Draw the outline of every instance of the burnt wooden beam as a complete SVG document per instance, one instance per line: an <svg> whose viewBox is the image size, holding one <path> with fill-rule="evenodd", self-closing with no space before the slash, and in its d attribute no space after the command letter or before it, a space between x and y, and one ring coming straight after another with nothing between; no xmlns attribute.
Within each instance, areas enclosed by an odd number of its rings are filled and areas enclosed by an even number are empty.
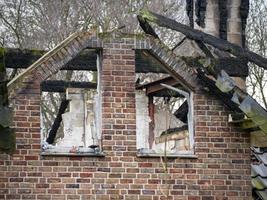
<svg viewBox="0 0 267 200"><path fill-rule="evenodd" d="M61 103L59 107L57 115L53 124L46 140L47 143L49 144L53 144L55 140L57 133L57 131L59 127L62 120L62 115L65 111L67 108L69 104L69 100L65 99L64 98L61 102Z"/></svg>
<svg viewBox="0 0 267 200"><path fill-rule="evenodd" d="M26 68L28 67L46 53L46 51L40 50L32 50L24 49L24 50L9 48L0 48L0 51L5 51L4 55L0 54L0 63L2 63L8 68L14 68L12 69L21 68ZM97 52L93 50L89 49L84 49L81 53L71 60L71 61L61 68L61 70L78 70L97 71L96 61L97 59ZM166 73L161 66L161 64L155 59L143 50L136 50L135 53L136 73Z"/></svg>
<svg viewBox="0 0 267 200"><path fill-rule="evenodd" d="M215 70L217 74L222 70L224 70L229 76L236 77L247 77L249 73L248 67L248 63L246 58L239 57L239 58L230 57L228 58L224 58L215 59L214 62L214 70Z"/></svg>
<svg viewBox="0 0 267 200"><path fill-rule="evenodd" d="M205 68L199 61L195 60L193 61L189 59L184 59L183 57L184 60L187 64L188 65L196 69L197 73L197 76L200 81L201 84L203 84L205 90L211 94L217 96L217 98L221 99L223 102L230 110L235 111L239 113L243 113L242 112L237 104L232 101L232 98L233 94L231 93L225 93L220 90L216 85L216 83L214 80L207 76L209 71L209 73L214 77L216 77L220 74L217 74L217 71L212 70L215 68Z"/></svg>
<svg viewBox="0 0 267 200"><path fill-rule="evenodd" d="M96 89L97 87L97 83L87 82L80 82L72 81L54 80L46 80L41 83L41 91L44 92L59 92L63 93L67 91L65 90L68 88L83 88Z"/></svg>
<svg viewBox="0 0 267 200"><path fill-rule="evenodd" d="M0 63L4 63L7 68L26 68L41 57L45 52L41 50L24 50L5 48L5 52L4 56L0 54ZM135 50L136 73L167 73L163 68L161 63L147 52L146 50ZM63 70L78 70L97 71L96 63L96 59L97 55L96 51L85 49L76 57L60 69ZM231 62L230 59L228 63L226 58L223 63L228 65L219 65L231 76L246 76L248 71L244 66L244 62L239 62L238 59L240 58L236 58L237 62ZM221 63L221 59L217 59L219 60L215 62Z"/></svg>
<svg viewBox="0 0 267 200"><path fill-rule="evenodd" d="M187 123L188 121L187 117L188 111L188 102L186 101L184 101L180 107L174 112L175 117L182 121L182 122Z"/></svg>
<svg viewBox="0 0 267 200"><path fill-rule="evenodd" d="M3 63L6 67L7 68L27 68L45 54L48 51L40 50L35 50L23 49L23 50L12 48L0 48L0 51L4 51L4 54L0 55L0 63ZM77 56L64 66L60 69L63 70L83 70L96 71L97 69L96 64L97 54L95 50L84 49L78 56Z"/></svg>
<svg viewBox="0 0 267 200"><path fill-rule="evenodd" d="M240 57L244 57L248 59L250 61L265 69L267 69L267 58L265 58L253 52L243 48L237 45L211 35L203 32L199 30L192 29L191 27L187 26L176 21L161 15L152 12L147 10L144 10L140 12L140 14L145 20L145 21L149 21L155 23L160 26L163 27L180 32L187 36L189 38L194 40L198 40L213 46L219 49L230 53L236 56Z"/></svg>
<svg viewBox="0 0 267 200"><path fill-rule="evenodd" d="M215 59L213 55L206 45L201 41L197 40L195 40L195 41L199 48L203 51L205 55L209 58Z"/></svg>
<svg viewBox="0 0 267 200"><path fill-rule="evenodd" d="M212 95L217 97L219 99L232 111L239 112L237 113L242 113L242 112L239 108L237 104L236 104L231 100L232 96L232 94L222 92L218 87L217 89L216 83L215 81L206 76L206 75L199 67L197 70L198 74L197 75L199 79L200 79L202 84L207 88L208 93Z"/></svg>
<svg viewBox="0 0 267 200"><path fill-rule="evenodd" d="M62 119L62 115L65 111L69 104L69 100L63 99L61 102L57 115L51 128L51 130L50 130L47 138L46 141L49 144L53 144L57 133L58 129L60 126Z"/></svg>
<svg viewBox="0 0 267 200"><path fill-rule="evenodd" d="M215 78L223 69L229 76L234 77L244 77L248 76L249 70L248 72L247 59L239 58L228 57L224 57L224 58L215 59L211 59L211 63L207 62L210 65L203 67L207 69L206 73L209 74L213 75ZM205 63L206 58L192 58L184 57L182 58L185 62L190 63L192 63L191 66L195 66L202 67L198 65L200 64L198 63Z"/></svg>

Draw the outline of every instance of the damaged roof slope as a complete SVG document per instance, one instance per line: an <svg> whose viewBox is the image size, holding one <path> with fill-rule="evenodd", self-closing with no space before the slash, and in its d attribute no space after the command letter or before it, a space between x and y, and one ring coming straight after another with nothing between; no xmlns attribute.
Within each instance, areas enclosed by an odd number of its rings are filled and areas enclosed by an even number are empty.
<svg viewBox="0 0 267 200"><path fill-rule="evenodd" d="M255 53L245 49L237 45L231 43L198 30L195 30L185 25L179 23L174 20L168 18L154 13L147 10L141 12L141 13L138 17L141 26L146 33L152 35L162 47L167 51L167 47L158 37L148 22L153 22L160 26L181 32L187 37L196 41L204 52L204 53L209 54L210 64L204 67L203 63L196 59L189 59L176 55L178 60L183 60L187 64L188 68L194 69L194 76L196 76L200 79L203 86L208 87L210 91L222 97L222 99L226 105L230 107L233 111L242 112L254 122L255 126L259 127L264 133L267 133L267 111L248 94L237 86L232 78L223 70L219 72L215 70L212 64L212 55L207 47L205 43L210 45L223 51L226 51L238 57L244 57L267 70L267 59L260 56ZM171 66L172 70L176 70L178 69ZM208 75L212 75L213 79L209 78ZM169 48L169 54L173 54Z"/></svg>

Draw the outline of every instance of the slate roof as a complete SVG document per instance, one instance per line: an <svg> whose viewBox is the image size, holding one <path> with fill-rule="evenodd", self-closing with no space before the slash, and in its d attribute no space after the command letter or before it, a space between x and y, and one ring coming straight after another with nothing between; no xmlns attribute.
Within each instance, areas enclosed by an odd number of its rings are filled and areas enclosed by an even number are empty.
<svg viewBox="0 0 267 200"><path fill-rule="evenodd" d="M257 148L253 147L251 148L252 152L252 159L253 161L251 165L251 171L252 183L254 199L258 200L262 199L263 200L267 200L267 149Z"/></svg>

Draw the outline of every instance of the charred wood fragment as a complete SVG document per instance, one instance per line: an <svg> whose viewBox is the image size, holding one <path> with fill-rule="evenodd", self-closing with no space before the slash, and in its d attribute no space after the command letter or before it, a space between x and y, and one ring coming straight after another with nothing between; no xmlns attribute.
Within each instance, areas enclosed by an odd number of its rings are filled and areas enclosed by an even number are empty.
<svg viewBox="0 0 267 200"><path fill-rule="evenodd" d="M46 141L49 144L53 144L56 137L56 136L58 129L60 126L62 119L62 115L65 111L67 108L69 104L69 102L70 100L63 99L61 102L57 115L51 128L51 130L50 130L47 138Z"/></svg>
<svg viewBox="0 0 267 200"><path fill-rule="evenodd" d="M195 41L200 49L204 52L206 56L210 58L214 58L213 54L211 52L208 48L203 42L199 40L195 40Z"/></svg>
<svg viewBox="0 0 267 200"><path fill-rule="evenodd" d="M159 26L168 28L182 33L188 37L189 38L195 40L199 40L203 42L211 45L221 50L229 52L234 55L240 57L244 57L248 59L250 61L265 69L267 69L267 58L265 58L253 52L243 48L237 45L203 32L202 31L193 29L188 26L185 25L161 15L146 10L141 12L141 15L148 21L153 22L159 25Z"/></svg>
<svg viewBox="0 0 267 200"><path fill-rule="evenodd" d="M141 27L144 31L145 33L151 35L156 38L159 38L155 31L150 24L146 22L146 21L142 16L138 15L137 18Z"/></svg>
<svg viewBox="0 0 267 200"><path fill-rule="evenodd" d="M233 95L232 93L225 93L220 90L216 85L216 82L207 76L207 74L211 74L213 77L217 77L219 74L215 71L213 69L204 67L201 63L196 60L185 60L186 63L190 66L196 69L198 78L203 85L206 91L212 95L214 95L216 96L223 101L225 105L233 111L241 112L241 111L236 103L234 103L231 99Z"/></svg>
<svg viewBox="0 0 267 200"><path fill-rule="evenodd" d="M231 101L232 95L233 94L225 93L224 93L217 88L216 83L215 81L206 76L204 72L200 69L198 67L197 71L198 73L197 75L201 82L208 90L209 94L213 95L222 100L225 105L232 111L234 111L239 113L243 112L239 109L238 105Z"/></svg>
<svg viewBox="0 0 267 200"><path fill-rule="evenodd" d="M191 28L194 28L194 19L193 15L194 11L194 0L186 0L186 7L187 15L189 19L189 24Z"/></svg>

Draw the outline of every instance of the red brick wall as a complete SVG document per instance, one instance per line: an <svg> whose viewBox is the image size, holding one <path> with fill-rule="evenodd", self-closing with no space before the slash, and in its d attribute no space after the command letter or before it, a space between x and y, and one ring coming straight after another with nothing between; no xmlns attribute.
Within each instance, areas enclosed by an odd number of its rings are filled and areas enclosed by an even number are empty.
<svg viewBox="0 0 267 200"><path fill-rule="evenodd" d="M103 149L106 154L104 158L96 157L40 156L40 96L37 84L29 84L28 89L22 91L15 97L15 123L17 138L17 149L14 156L0 155L0 199L98 199L102 200L109 199L152 200L169 199L202 200L243 200L250 199L251 192L250 183L250 167L249 134L243 132L227 123L227 112L218 99L198 93L194 95L195 143L195 149L198 159L180 158L168 160L168 173L165 175L160 158L136 158L135 131L135 100L134 96L135 80L134 53L131 49L132 45L130 40L117 39L114 43L105 43L103 53L102 83ZM169 198L163 195L169 193Z"/></svg>

